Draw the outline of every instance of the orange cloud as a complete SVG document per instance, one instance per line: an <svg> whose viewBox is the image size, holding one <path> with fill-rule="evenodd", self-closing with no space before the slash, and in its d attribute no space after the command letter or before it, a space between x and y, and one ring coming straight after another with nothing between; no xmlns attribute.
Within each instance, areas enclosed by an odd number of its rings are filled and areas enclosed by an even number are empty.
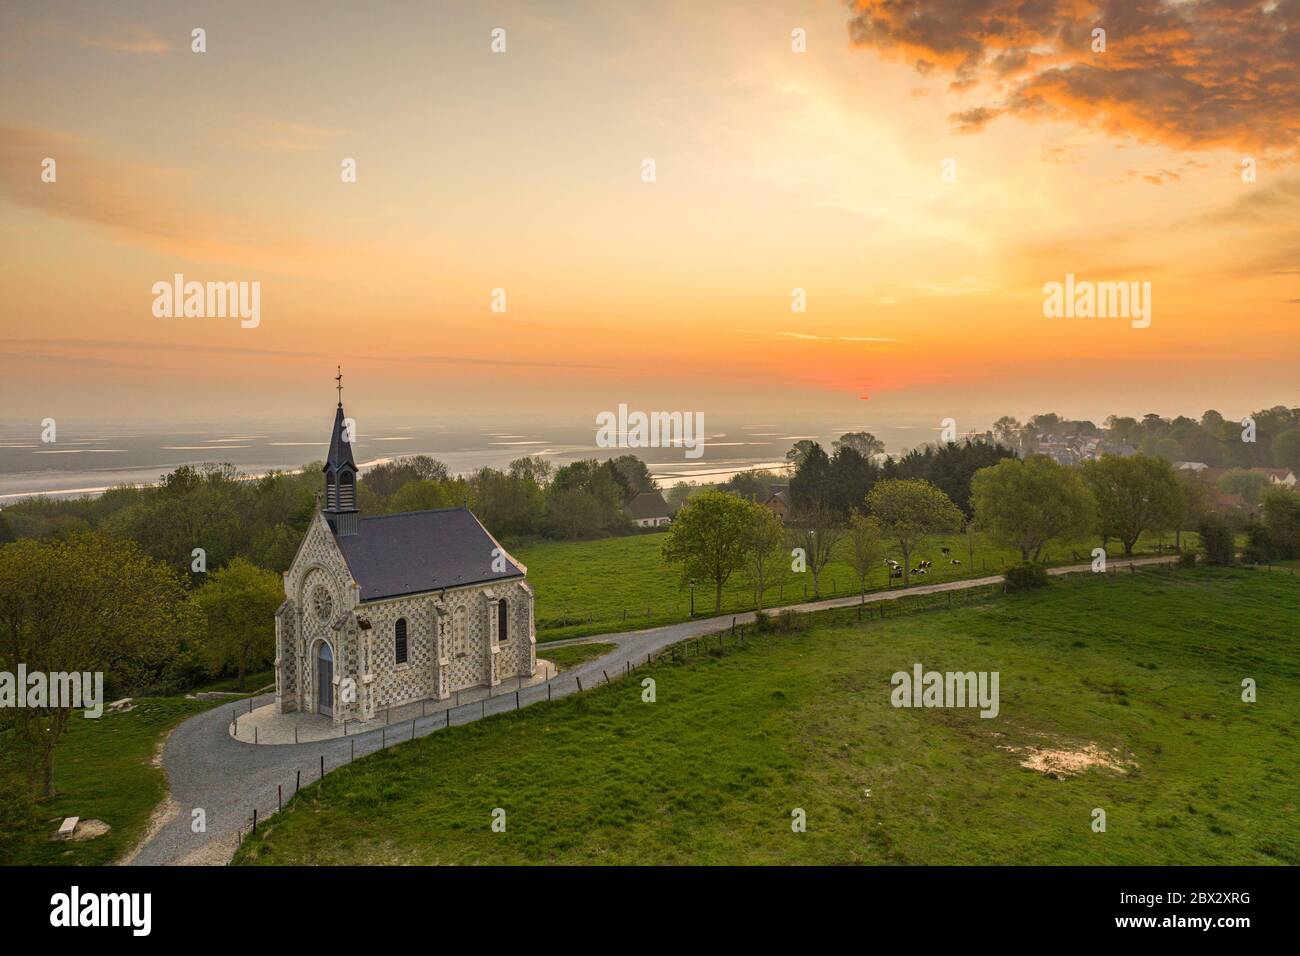
<svg viewBox="0 0 1300 956"><path fill-rule="evenodd" d="M83 37L80 41L81 45L119 55L157 55L167 53L172 47L167 40L151 31L136 28L125 35L89 37Z"/></svg>
<svg viewBox="0 0 1300 956"><path fill-rule="evenodd" d="M986 88L994 100L952 115L958 132L977 132L1000 114L1062 121L1186 149L1229 147L1281 153L1294 162L1300 140L1300 3L1170 3L1159 0L1042 0L1033 4L1015 0L850 0L852 42L913 63L922 75L941 70L951 75L951 90ZM1105 29L1105 52L1093 52L1093 29Z"/></svg>

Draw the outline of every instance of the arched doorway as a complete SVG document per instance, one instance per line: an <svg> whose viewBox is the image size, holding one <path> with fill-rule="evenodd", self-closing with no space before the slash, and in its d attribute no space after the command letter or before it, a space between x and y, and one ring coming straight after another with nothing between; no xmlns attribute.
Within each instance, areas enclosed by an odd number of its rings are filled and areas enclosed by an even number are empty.
<svg viewBox="0 0 1300 956"><path fill-rule="evenodd" d="M318 646L316 666L317 676L317 709L320 714L327 716L332 716L333 701L333 682L332 650L327 642L322 641Z"/></svg>

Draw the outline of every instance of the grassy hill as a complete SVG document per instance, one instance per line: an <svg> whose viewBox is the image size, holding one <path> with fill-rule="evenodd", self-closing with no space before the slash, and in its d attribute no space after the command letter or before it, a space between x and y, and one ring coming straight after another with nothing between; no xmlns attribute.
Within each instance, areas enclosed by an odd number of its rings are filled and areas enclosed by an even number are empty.
<svg viewBox="0 0 1300 956"><path fill-rule="evenodd" d="M154 761L155 751L170 730L185 719L211 707L217 702L174 698L136 698L133 709L124 713L105 713L96 720L74 714L56 748L55 779L57 794L52 800L38 802L29 820L13 821L14 829L0 832L0 865L108 865L132 849L143 834L155 808L168 792L164 772ZM72 842L50 841L63 819L71 815L107 823L110 831L91 840ZM0 733L0 772L12 764L17 769L16 757L5 745L4 735Z"/></svg>
<svg viewBox="0 0 1300 956"><path fill-rule="evenodd" d="M237 862L273 864L756 863L1051 864L1300 863L1300 813L1294 799L1294 770L1300 721L1300 657L1294 639L1300 577L1243 570L1162 570L1056 582L1049 589L960 608L855 624L847 612L819 615L808 630L757 635L722 654L656 663L611 686L404 743L332 773L303 792L241 849ZM896 709L889 704L890 675L918 663L937 670L997 670L1001 676L1001 714L982 720L974 710ZM1021 765L1045 751L1101 754L1116 765L1050 775ZM1259 682L1258 703L1242 703L1240 683L1247 676ZM642 703L640 680L649 675L657 682L657 702ZM494 807L507 811L506 833L489 829ZM791 832L792 809L807 813L807 833ZM1106 810L1107 833L1092 832L1092 810Z"/></svg>
<svg viewBox="0 0 1300 956"><path fill-rule="evenodd" d="M527 566L529 579L537 594L536 614L537 638L542 641L661 625L690 618L690 589L681 583L679 569L663 560L661 552L667 533L651 533L581 542L543 542L510 549ZM992 544L981 533L973 533L969 542L964 535L935 538L912 559L916 562L929 558L934 564L928 575L912 579L915 584L927 584L1000 572L1020 559L1018 553ZM821 579L821 597L848 596L859 592L855 573L846 561L851 545L843 539ZM798 603L812 596L811 574L789 574L765 595L764 606ZM1075 543L1050 546L1043 557L1052 565L1086 562L1101 540L1089 538ZM737 572L724 588L723 613L735 613L754 609L754 594L744 575ZM713 613L712 593L706 585L696 589L696 610L701 616ZM1143 536L1135 550L1151 554L1158 543L1172 544L1172 534L1163 537ZM883 589L889 584L883 562L868 580L868 590ZM1108 554L1118 560L1123 550L1112 542ZM1184 548L1195 544L1195 535L1184 535ZM950 558L944 559L940 548L950 547ZM895 548L885 553L901 561ZM963 562L957 566L948 563L953 557Z"/></svg>

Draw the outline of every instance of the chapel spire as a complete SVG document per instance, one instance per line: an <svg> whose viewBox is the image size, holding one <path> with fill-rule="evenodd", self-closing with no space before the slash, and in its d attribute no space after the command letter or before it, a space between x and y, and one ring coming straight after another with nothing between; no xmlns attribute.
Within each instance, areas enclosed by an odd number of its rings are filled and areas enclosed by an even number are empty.
<svg viewBox="0 0 1300 956"><path fill-rule="evenodd" d="M337 536L357 534L359 514L356 503L356 481L358 470L351 448L352 422L345 417L341 400L342 378L340 367L335 378L339 395L327 458L323 469L326 482L326 498L323 513Z"/></svg>

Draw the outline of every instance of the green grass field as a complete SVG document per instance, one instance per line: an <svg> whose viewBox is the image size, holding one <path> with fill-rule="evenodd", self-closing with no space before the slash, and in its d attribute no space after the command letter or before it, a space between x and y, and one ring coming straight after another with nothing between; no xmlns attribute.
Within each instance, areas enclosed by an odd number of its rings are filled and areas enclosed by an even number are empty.
<svg viewBox="0 0 1300 956"><path fill-rule="evenodd" d="M215 703L177 698L138 698L134 709L121 714L107 713L95 720L73 715L56 749L55 775L56 797L37 803L35 818L22 835L0 842L0 865L57 865L111 864L133 848L142 835L154 809L167 793L164 771L151 763L156 746L167 732L183 720L210 707ZM65 816L104 821L111 828L106 834L85 841L67 842L49 840Z"/></svg>
<svg viewBox="0 0 1300 956"><path fill-rule="evenodd" d="M545 542L512 547L512 553L528 567L528 577L536 593L536 625L538 642L586 635L632 630L690 619L690 589L681 583L678 568L665 562L660 553L667 533L652 533L580 542ZM934 566L926 576L912 578L913 584L930 584L1000 572L1019 560L1019 553L990 544L982 534L974 533L969 544L965 536L936 537L912 559L914 563L930 558ZM848 596L859 592L855 573L843 559L851 552L848 540L842 540L822 576L820 597ZM765 594L764 607L796 603L813 597L811 574L788 574ZM754 609L754 590L742 573L734 574L724 589L722 613L736 613ZM1043 556L1050 565L1062 565L1087 561L1100 540L1048 546ZM713 594L707 586L697 586L694 598L697 617L713 614ZM1153 554L1156 544L1172 544L1171 536L1141 538L1135 551ZM868 590L882 589L890 585L883 562L868 580ZM1123 553L1112 541L1108 554L1117 560ZM1183 534L1184 548L1195 543L1195 535ZM885 553L901 562L901 554L895 547ZM944 560L940 548L950 547L951 557ZM959 567L947 563L952 557L962 561Z"/></svg>
<svg viewBox="0 0 1300 956"><path fill-rule="evenodd" d="M990 599L969 607L857 623L847 610L820 614L806 631L761 634L679 663L657 662L612 685L401 744L343 768L305 790L241 849L236 862L272 864L517 864L521 863L768 864L1300 864L1300 819L1294 779L1300 718L1300 660L1295 641L1296 576L1247 570L1165 569L1102 578L1080 575L1037 592ZM986 720L970 709L896 709L890 705L890 674L921 662L927 669L1000 672L1000 715ZM1075 775L1049 775L1020 765L1034 747L1078 753L1091 745L1125 763L1122 770L1093 767ZM1258 682L1258 703L1243 703L1240 686L1246 676ZM641 680L655 678L657 702L642 702ZM807 812L807 833L791 832L793 809ZM493 808L506 810L506 833L491 831ZM1094 807L1107 813L1106 833L1091 830Z"/></svg>
<svg viewBox="0 0 1300 956"><path fill-rule="evenodd" d="M543 653L544 658L554 663L560 672L572 669L585 661L601 656L614 649L614 644L599 642L595 642L546 648Z"/></svg>

